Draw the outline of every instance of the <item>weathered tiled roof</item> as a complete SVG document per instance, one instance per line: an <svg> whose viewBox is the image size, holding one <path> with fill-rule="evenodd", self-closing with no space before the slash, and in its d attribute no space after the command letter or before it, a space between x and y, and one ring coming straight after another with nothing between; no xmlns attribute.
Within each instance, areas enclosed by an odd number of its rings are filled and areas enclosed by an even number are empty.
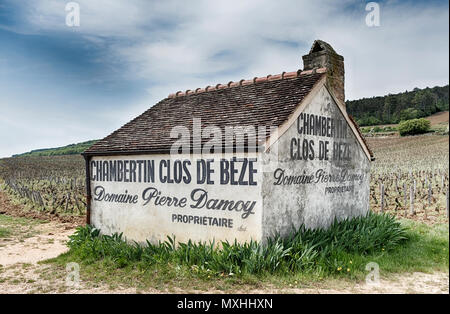
<svg viewBox="0 0 450 314"><path fill-rule="evenodd" d="M202 128L210 126L218 127L223 131L226 126L253 126L256 130L259 126L272 127L278 127L285 122L304 98L324 75L326 68L310 71L298 71L237 82L231 82L225 85L220 84L216 86L176 93L161 101L133 120L89 148L85 153L91 155L102 154L147 153L160 153L169 152L172 144L178 139L169 137L171 130L177 126L185 127L191 131L191 137L193 118L201 119ZM208 142L210 139L202 139L203 143Z"/></svg>

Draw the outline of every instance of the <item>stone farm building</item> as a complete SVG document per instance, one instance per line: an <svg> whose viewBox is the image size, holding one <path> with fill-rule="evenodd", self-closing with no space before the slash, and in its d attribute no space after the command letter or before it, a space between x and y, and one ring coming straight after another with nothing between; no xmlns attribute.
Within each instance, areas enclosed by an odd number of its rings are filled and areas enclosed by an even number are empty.
<svg viewBox="0 0 450 314"><path fill-rule="evenodd" d="M346 112L344 89L344 60L327 42L316 40L307 56L303 56L304 70L295 71L190 90L170 95L133 120L95 144L83 153L86 163L88 203L88 222L107 234L121 231L127 239L140 242L166 240L167 236L175 236L178 241L238 240L242 242L252 240L262 241L275 234L285 235L302 224L308 228L320 228L329 226L335 218L341 219L365 214L369 209L369 184L371 153L356 124Z"/></svg>

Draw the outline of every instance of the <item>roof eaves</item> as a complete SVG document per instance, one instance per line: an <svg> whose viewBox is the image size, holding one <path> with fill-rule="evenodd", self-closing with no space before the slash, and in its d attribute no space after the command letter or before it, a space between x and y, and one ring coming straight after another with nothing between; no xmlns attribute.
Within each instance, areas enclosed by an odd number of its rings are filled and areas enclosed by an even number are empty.
<svg viewBox="0 0 450 314"><path fill-rule="evenodd" d="M171 149L147 149L143 150L124 150L108 151L109 150L98 151L84 152L80 154L85 157L106 156L122 156L141 155L146 154L150 155L163 154L171 153ZM253 147L233 147L233 152L260 152L264 151L264 145ZM190 155L195 153L193 147L189 151ZM217 152L222 154L223 152ZM225 149L222 147L223 151Z"/></svg>

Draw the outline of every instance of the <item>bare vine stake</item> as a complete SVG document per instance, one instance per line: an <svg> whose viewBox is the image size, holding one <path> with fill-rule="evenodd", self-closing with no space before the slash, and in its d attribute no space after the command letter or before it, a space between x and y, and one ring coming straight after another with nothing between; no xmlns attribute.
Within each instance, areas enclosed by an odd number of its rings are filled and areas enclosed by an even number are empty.
<svg viewBox="0 0 450 314"><path fill-rule="evenodd" d="M382 214L384 211L384 196L385 198L384 193L385 195L384 190L384 184L381 184L381 202L380 206L382 207L380 207Z"/></svg>
<svg viewBox="0 0 450 314"><path fill-rule="evenodd" d="M408 212L407 205L407 189L405 185L404 190L404 216L407 217L407 210Z"/></svg>
<svg viewBox="0 0 450 314"><path fill-rule="evenodd" d="M431 206L432 198L432 187L431 182L428 187L428 206Z"/></svg>
<svg viewBox="0 0 450 314"><path fill-rule="evenodd" d="M407 187L405 181L403 184L404 201L404 207L406 210L407 198Z"/></svg>
<svg viewBox="0 0 450 314"><path fill-rule="evenodd" d="M68 210L69 198L69 192L67 195L65 208L65 212L69 211Z"/></svg>
<svg viewBox="0 0 450 314"><path fill-rule="evenodd" d="M415 187L411 186L410 191L410 211L411 215L415 215L414 204L414 188Z"/></svg>
<svg viewBox="0 0 450 314"><path fill-rule="evenodd" d="M446 204L447 218L449 218L449 189L447 189L446 198Z"/></svg>

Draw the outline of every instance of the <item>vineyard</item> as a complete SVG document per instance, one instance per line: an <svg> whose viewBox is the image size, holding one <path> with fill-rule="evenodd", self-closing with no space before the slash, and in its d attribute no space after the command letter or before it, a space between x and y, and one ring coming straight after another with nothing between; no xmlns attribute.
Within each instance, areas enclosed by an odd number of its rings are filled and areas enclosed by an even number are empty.
<svg viewBox="0 0 450 314"><path fill-rule="evenodd" d="M368 138L369 145L374 152L376 160L372 165L370 203L373 211L391 212L399 216L404 216L430 222L448 220L449 160L449 136L431 135L405 137ZM85 194L85 164L83 158L77 154L68 156L14 157L0 160L0 177L1 189L7 193L13 201L23 204L27 209L59 215L85 215L86 211Z"/></svg>
<svg viewBox="0 0 450 314"><path fill-rule="evenodd" d="M0 179L3 180L2 188L10 195L11 199L24 205L29 209L61 215L85 215L86 211L85 188L85 180L84 159L78 155L68 155L70 156L28 157L17 157L4 159L0 160Z"/></svg>
<svg viewBox="0 0 450 314"><path fill-rule="evenodd" d="M371 194L370 201L372 210L394 213L398 216L408 217L426 221L435 222L448 219L449 164L449 137L437 135L422 135L424 136L402 137L368 138L368 142L374 153L377 160L372 164L371 175Z"/></svg>

